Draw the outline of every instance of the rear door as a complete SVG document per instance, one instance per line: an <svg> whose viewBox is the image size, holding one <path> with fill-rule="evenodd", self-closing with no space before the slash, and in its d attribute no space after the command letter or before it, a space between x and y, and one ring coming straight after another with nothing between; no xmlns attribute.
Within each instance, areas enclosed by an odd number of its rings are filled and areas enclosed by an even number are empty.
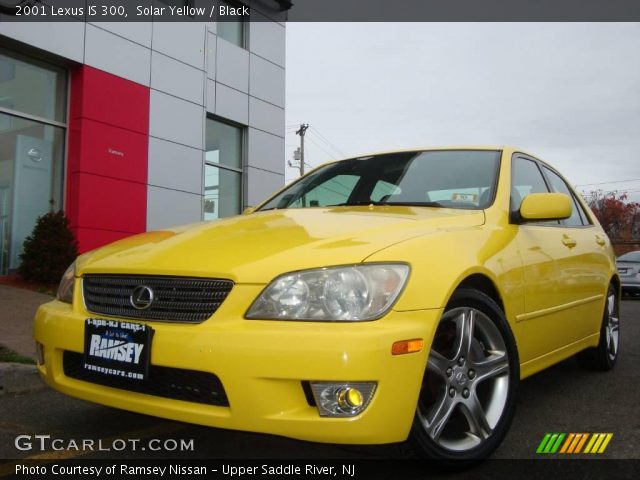
<svg viewBox="0 0 640 480"><path fill-rule="evenodd" d="M565 181L557 172L546 165L542 164L542 170L552 191L566 194L572 199L573 209L572 216L560 222L564 230L563 237L571 240L575 244L570 249L572 255L566 258L561 271L561 288L567 293L567 299L573 303L568 312L572 316L571 330L575 335L577 341L599 331L604 305L604 299L608 286L611 267L611 260L608 255L606 237L598 226L592 224L587 213L582 207L575 194Z"/></svg>
<svg viewBox="0 0 640 480"><path fill-rule="evenodd" d="M579 261L576 256L578 242L572 230L568 229L560 221L547 221L545 222L528 222L519 225L516 242L521 256L524 282L525 312L517 317L518 336L528 338L522 345L521 358L525 362L554 351L576 341L582 333L574 327L582 321L575 316L574 306L588 294L583 289L574 284ZM550 192L552 188L542 172L541 166L537 160L517 153L512 160L511 212L518 212L523 199L527 194Z"/></svg>

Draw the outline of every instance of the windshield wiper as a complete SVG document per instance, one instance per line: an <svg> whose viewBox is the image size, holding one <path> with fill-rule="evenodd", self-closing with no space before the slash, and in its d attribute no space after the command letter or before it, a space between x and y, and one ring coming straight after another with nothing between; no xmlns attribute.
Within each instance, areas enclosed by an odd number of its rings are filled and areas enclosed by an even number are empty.
<svg viewBox="0 0 640 480"><path fill-rule="evenodd" d="M360 201L346 202L338 204L331 205L327 205L327 207L348 206L365 206L369 205L380 206L411 206L434 207L443 207L442 203L429 201L427 202L402 202L374 201L370 200L368 201Z"/></svg>

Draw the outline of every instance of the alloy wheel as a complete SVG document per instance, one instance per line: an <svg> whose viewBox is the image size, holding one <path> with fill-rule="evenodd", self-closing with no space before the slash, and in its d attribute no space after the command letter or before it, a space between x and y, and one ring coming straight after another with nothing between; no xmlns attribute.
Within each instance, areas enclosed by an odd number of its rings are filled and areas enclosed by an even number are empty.
<svg viewBox="0 0 640 480"><path fill-rule="evenodd" d="M610 291L607 300L606 313L607 317L605 327L606 342L607 350L610 360L614 360L616 357L618 352L619 338L619 318L617 310L617 304L615 294Z"/></svg>
<svg viewBox="0 0 640 480"><path fill-rule="evenodd" d="M437 329L424 378L417 411L417 420L432 441L447 450L462 453L480 446L491 436L505 410L508 398L510 373L508 349L502 334L493 321L483 311L469 307L459 307L447 311L443 316Z"/></svg>

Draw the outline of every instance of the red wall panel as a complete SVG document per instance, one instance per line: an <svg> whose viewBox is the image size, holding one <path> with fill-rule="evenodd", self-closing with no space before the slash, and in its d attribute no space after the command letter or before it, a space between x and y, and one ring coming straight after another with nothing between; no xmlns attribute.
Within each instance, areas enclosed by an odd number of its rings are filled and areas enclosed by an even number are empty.
<svg viewBox="0 0 640 480"><path fill-rule="evenodd" d="M145 184L85 173L79 173L70 175L70 180L77 185L77 195L80 200L76 205L75 212L77 223L73 226L87 228L136 233L145 231L146 225L146 184Z"/></svg>
<svg viewBox="0 0 640 480"><path fill-rule="evenodd" d="M78 148L77 162L69 162L69 173L83 172L128 180L146 184L147 177L148 136L143 134L87 119L80 118L74 121L74 125L80 133L80 143L74 148Z"/></svg>
<svg viewBox="0 0 640 480"><path fill-rule="evenodd" d="M77 236L81 252L92 249L129 235L146 231L146 210L148 157L149 91L147 87L87 66L81 66L71 72L71 88L68 148L66 209L72 228Z"/></svg>
<svg viewBox="0 0 640 480"><path fill-rule="evenodd" d="M71 90L72 100L70 108L71 118L87 118L146 134L148 134L149 126L149 91L148 87L133 82L88 66L83 66L72 72Z"/></svg>

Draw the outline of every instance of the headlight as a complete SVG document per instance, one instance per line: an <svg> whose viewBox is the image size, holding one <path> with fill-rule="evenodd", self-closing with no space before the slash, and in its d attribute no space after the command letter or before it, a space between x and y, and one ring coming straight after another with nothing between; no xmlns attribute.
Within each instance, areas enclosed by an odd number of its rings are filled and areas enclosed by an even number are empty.
<svg viewBox="0 0 640 480"><path fill-rule="evenodd" d="M75 261L67 269L63 275L59 284L56 296L57 299L63 302L72 303L73 297L73 293L75 277Z"/></svg>
<svg viewBox="0 0 640 480"><path fill-rule="evenodd" d="M275 279L261 294L247 312L246 318L253 319L306 320L311 321L362 321L371 320L381 317L390 309L404 286L409 274L409 266L404 264L366 264L346 267L335 267L295 272L283 275Z"/></svg>

